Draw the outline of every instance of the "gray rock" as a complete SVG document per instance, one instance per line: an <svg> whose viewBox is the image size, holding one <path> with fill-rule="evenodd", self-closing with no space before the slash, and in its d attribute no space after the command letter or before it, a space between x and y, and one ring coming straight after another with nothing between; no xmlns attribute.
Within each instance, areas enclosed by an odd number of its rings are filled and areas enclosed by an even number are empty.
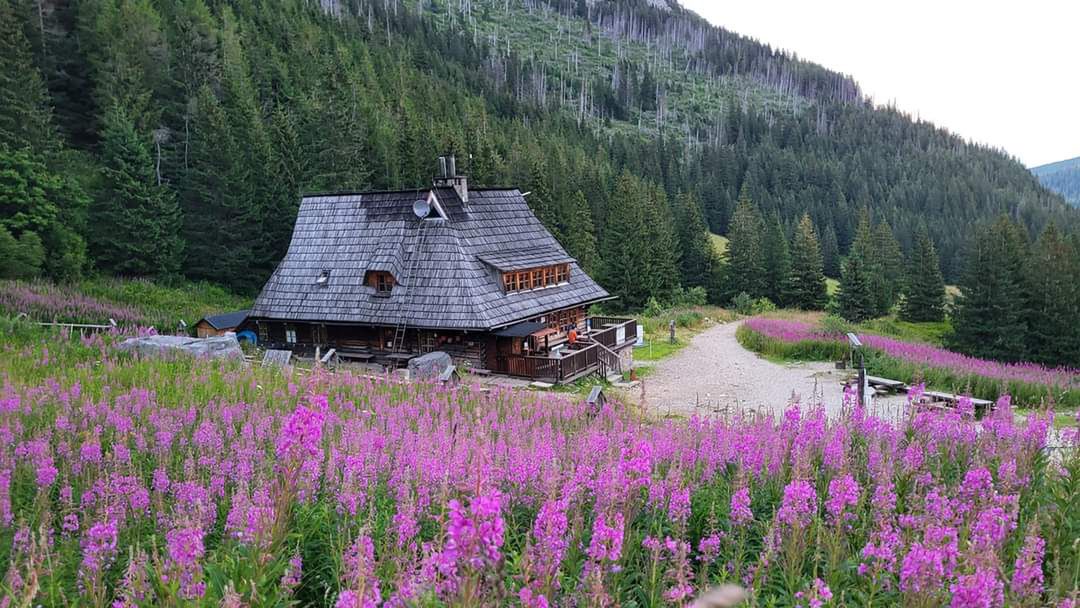
<svg viewBox="0 0 1080 608"><path fill-rule="evenodd" d="M194 338L182 336L153 336L128 338L117 347L119 351L135 353L141 356L154 357L170 356L182 353L197 357L210 358L243 359L243 353L235 336L228 335L208 338Z"/></svg>
<svg viewBox="0 0 1080 608"><path fill-rule="evenodd" d="M435 351L409 360L408 365L408 375L411 380L421 380L437 378L449 367L453 366L452 359L448 353L440 351Z"/></svg>

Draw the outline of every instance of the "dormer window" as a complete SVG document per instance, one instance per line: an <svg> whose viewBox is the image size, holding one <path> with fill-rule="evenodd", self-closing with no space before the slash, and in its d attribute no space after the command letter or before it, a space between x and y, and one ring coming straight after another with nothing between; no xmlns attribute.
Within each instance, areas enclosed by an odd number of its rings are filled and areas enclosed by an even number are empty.
<svg viewBox="0 0 1080 608"><path fill-rule="evenodd" d="M569 281L570 264L557 264L549 266L520 270L510 271L502 273L504 291L508 293L550 287Z"/></svg>
<svg viewBox="0 0 1080 608"><path fill-rule="evenodd" d="M316 285L324 287L328 285L328 282L330 274L330 269L323 269L318 276L316 280Z"/></svg>
<svg viewBox="0 0 1080 608"><path fill-rule="evenodd" d="M379 297L389 297L396 282L392 274L384 271L372 271L367 274L366 284L375 289L375 295Z"/></svg>

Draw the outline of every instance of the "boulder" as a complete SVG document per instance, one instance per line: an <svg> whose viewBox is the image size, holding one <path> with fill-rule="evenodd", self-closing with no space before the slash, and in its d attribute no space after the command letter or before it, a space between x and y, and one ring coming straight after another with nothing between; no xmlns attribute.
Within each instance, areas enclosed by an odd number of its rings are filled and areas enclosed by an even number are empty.
<svg viewBox="0 0 1080 608"><path fill-rule="evenodd" d="M156 357L169 356L182 353L198 357L210 358L243 359L243 353L235 336L233 335L204 338L194 338L182 336L166 336L162 335L130 338L126 339L117 347L119 351L135 353L141 356Z"/></svg>
<svg viewBox="0 0 1080 608"><path fill-rule="evenodd" d="M437 378L453 365L452 359L448 353L440 351L436 351L417 357L413 358L408 361L408 377L412 380L424 380Z"/></svg>

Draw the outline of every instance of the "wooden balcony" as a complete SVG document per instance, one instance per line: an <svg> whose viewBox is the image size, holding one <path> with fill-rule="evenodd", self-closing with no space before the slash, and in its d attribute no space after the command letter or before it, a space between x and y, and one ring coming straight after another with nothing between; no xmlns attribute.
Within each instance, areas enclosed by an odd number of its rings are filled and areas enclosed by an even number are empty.
<svg viewBox="0 0 1080 608"><path fill-rule="evenodd" d="M622 373L618 351L631 345L636 341L637 322L632 319L608 317L590 317L589 322L590 330L580 337L575 345L565 347L555 354L543 355L499 356L495 372L510 376L560 384L570 383L592 374L607 375L611 373Z"/></svg>

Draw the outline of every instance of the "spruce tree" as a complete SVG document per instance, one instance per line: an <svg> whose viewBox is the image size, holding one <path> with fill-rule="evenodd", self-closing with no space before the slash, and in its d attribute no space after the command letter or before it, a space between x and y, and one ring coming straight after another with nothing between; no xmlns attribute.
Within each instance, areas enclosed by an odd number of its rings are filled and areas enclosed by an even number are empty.
<svg viewBox="0 0 1080 608"><path fill-rule="evenodd" d="M876 313L878 317L888 314L897 301L902 290L904 279L903 265L904 259L899 245L889 224L885 222L879 222L874 227L872 236L873 246L873 255L876 280Z"/></svg>
<svg viewBox="0 0 1080 608"><path fill-rule="evenodd" d="M679 251L673 224L671 209L664 191L658 184L646 183L644 187L644 220L646 231L646 263L644 279L650 295L662 302L668 302L680 285L679 274Z"/></svg>
<svg viewBox="0 0 1080 608"><path fill-rule="evenodd" d="M625 171L618 179L606 213L607 219L600 241L600 251L602 263L601 282L612 293L620 298L618 304L625 309L642 309L651 294L642 278L648 263L648 234L644 215L645 199L644 186L639 179Z"/></svg>
<svg viewBox="0 0 1080 608"><path fill-rule="evenodd" d="M599 255L597 251L597 242L595 234L595 228L590 207L583 193L579 190L574 193L570 200L570 218L565 231L564 243L567 250L579 263L584 271L591 274L596 271L599 265Z"/></svg>
<svg viewBox="0 0 1080 608"><path fill-rule="evenodd" d="M945 288L939 261L936 251L925 226L920 226L914 250L908 265L905 294L900 312L900 318L907 321L922 322L936 322L944 319L944 306Z"/></svg>
<svg viewBox="0 0 1080 608"><path fill-rule="evenodd" d="M825 228L822 233L821 244L824 274L828 277L835 278L840 278L841 262L836 232L831 223L827 223Z"/></svg>
<svg viewBox="0 0 1080 608"><path fill-rule="evenodd" d="M676 198L676 229L680 251L679 259L683 281L688 286L705 286L709 280L715 254L704 217L696 198L690 193L681 193Z"/></svg>
<svg viewBox="0 0 1080 608"><path fill-rule="evenodd" d="M1077 253L1060 233L1055 225L1051 223L1045 229L1032 247L1025 266L1026 318L1028 327L1027 348L1031 360L1049 365L1065 365L1080 369L1080 260Z"/></svg>
<svg viewBox="0 0 1080 608"><path fill-rule="evenodd" d="M791 269L788 280L785 285L785 305L807 310L816 310L824 308L828 298L823 270L823 261L820 247L812 221L808 214L804 214L796 230L791 249Z"/></svg>
<svg viewBox="0 0 1080 608"><path fill-rule="evenodd" d="M744 292L755 298L765 296L767 292L763 246L763 223L757 208L750 198L747 186L744 184L730 222L728 237L729 241L726 253L727 269L727 297L732 298Z"/></svg>
<svg viewBox="0 0 1080 608"><path fill-rule="evenodd" d="M79 234L84 230L87 200L79 186L67 177L49 171L44 163L37 161L29 150L7 151L0 147L0 225L6 228L11 236L21 242L23 233L32 232L44 248L43 271L51 278L65 280L78 278L86 262L85 243ZM27 251L32 251L34 242L29 242Z"/></svg>
<svg viewBox="0 0 1080 608"><path fill-rule="evenodd" d="M0 148L7 146L10 150L29 149L40 155L49 155L59 147L51 118L48 91L29 51L30 45L24 34L12 3L6 0L0 3Z"/></svg>
<svg viewBox="0 0 1080 608"><path fill-rule="evenodd" d="M786 290L790 277L792 260L788 242L779 215L775 215L765 230L762 248L764 261L766 290L766 297L779 306L785 306L789 304Z"/></svg>
<svg viewBox="0 0 1080 608"><path fill-rule="evenodd" d="M91 246L99 266L110 272L124 275L169 277L179 270L183 244L178 235L180 227L180 212L172 193L157 181L153 161L147 146L148 137L141 136L123 109L114 107L106 116L102 145L102 183L104 194L93 205L91 211Z"/></svg>
<svg viewBox="0 0 1080 608"><path fill-rule="evenodd" d="M1019 229L1005 216L990 225L977 228L967 248L964 272L959 285L961 294L956 299L953 317L953 333L947 339L950 347L971 356L1008 361L1022 360L1026 354L1027 328L1025 316L1025 297L1022 273L1023 265L1024 238Z"/></svg>
<svg viewBox="0 0 1080 608"><path fill-rule="evenodd" d="M859 322L876 317L872 278L862 258L857 255L853 251L844 262L837 299L839 315L848 321Z"/></svg>

